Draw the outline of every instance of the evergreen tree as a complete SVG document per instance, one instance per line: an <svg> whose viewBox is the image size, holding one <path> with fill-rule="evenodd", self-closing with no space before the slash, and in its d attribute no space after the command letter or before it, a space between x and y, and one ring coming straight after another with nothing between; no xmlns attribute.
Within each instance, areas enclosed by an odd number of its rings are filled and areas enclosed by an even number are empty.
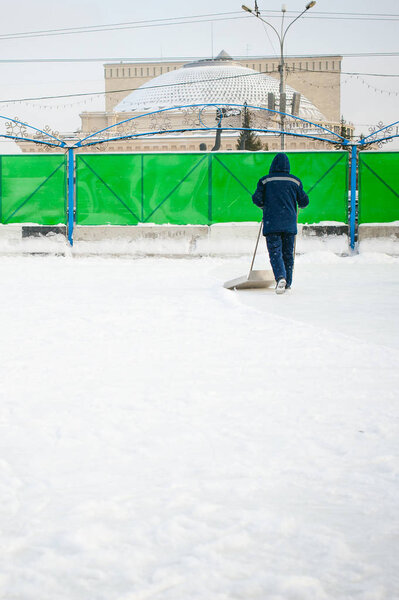
<svg viewBox="0 0 399 600"><path fill-rule="evenodd" d="M340 130L340 134L343 138L348 139L349 139L351 135L351 131L349 127L346 126L346 121L342 115L340 122L341 125Z"/></svg>
<svg viewBox="0 0 399 600"><path fill-rule="evenodd" d="M362 151L369 150L371 148L371 144L367 144L367 143L363 145L362 144L361 149ZM360 140L362 140L366 137L365 136L362 132L359 137L360 137Z"/></svg>
<svg viewBox="0 0 399 600"><path fill-rule="evenodd" d="M237 145L236 148L240 150L245 150L258 151L263 149L262 143L258 137L251 129L251 116L246 104L244 106L243 115L242 126L246 131L241 131L237 141Z"/></svg>
<svg viewBox="0 0 399 600"><path fill-rule="evenodd" d="M347 125L347 123L343 116L341 116L340 123L340 128L339 135L343 137L345 139L350 139L351 137L351 130ZM335 148L339 150L342 149L346 149L346 150L350 149L350 147L346 145L344 145L341 140L340 142L335 143Z"/></svg>

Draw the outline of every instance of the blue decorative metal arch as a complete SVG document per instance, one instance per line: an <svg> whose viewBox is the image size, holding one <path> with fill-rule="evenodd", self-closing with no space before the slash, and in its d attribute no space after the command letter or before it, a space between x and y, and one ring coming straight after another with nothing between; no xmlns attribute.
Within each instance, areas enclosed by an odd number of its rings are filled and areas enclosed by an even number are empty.
<svg viewBox="0 0 399 600"><path fill-rule="evenodd" d="M356 221L356 176L358 161L358 150L364 149L372 144L384 142L399 137L399 121L383 127L367 136L356 141L350 140L335 132L323 126L298 116L263 107L229 103L217 104L191 104L161 109L134 116L97 131L70 144L47 131L38 128L15 119L0 115L0 119L7 122L9 131L5 133L0 132L0 137L20 141L26 141L66 150L68 154L68 211L67 227L69 244L73 245L74 214L75 182L74 177L74 153L76 149L104 143L159 135L183 133L199 131L226 131L233 132L250 131L268 135L286 135L325 142L351 151L350 206L350 248L355 249ZM170 129L163 128L140 132L134 131L122 135L108 136L107 133L124 125L141 119L176 111L197 108L199 126L185 127ZM289 130L273 129L255 124L248 128L236 125L232 126L227 124L223 127L223 120L229 116L225 111L233 109L240 110L244 108L264 114L284 116L300 124L306 124L321 134L301 133ZM215 109L218 115L215 126L207 126L203 120L204 110ZM34 131L36 135L25 135L26 129ZM390 133L393 126L396 126L396 133ZM383 132L389 132L389 135L377 136Z"/></svg>

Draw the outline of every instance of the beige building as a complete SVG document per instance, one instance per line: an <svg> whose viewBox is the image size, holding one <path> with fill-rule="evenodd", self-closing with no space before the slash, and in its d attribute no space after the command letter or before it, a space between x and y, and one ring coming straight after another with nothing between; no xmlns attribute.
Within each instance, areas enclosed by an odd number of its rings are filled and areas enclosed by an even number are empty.
<svg viewBox="0 0 399 600"><path fill-rule="evenodd" d="M341 116L340 111L340 79L342 56L310 56L285 58L286 68L286 83L308 98L326 117L329 121L339 122ZM181 68L188 63L180 61L168 62L109 63L104 65L105 89L105 114L112 114L115 108L129 93L158 76ZM233 60L236 64L270 76L279 81L279 59L259 57L248 60ZM82 119L88 115L94 113L82 113Z"/></svg>
<svg viewBox="0 0 399 600"><path fill-rule="evenodd" d="M306 133L332 139L332 136L307 124L306 120L318 124L336 133L340 133L340 77L342 56L328 56L291 57L285 59L285 73L286 95L281 99L279 92L279 61L275 58L257 58L234 60L223 50L215 59L199 60L194 62L172 61L118 63L104 64L105 88L105 111L82 112L81 116L82 126L78 135L81 139L116 124L121 124L86 141L93 141L111 137L126 136L126 138L81 149L92 152L95 148L102 152L188 151L211 150L215 145L216 129L218 122L223 129L220 142L220 150L236 150L239 133L233 128L242 126L243 110L226 107L222 116L216 107L177 109L192 104L232 104L264 107L299 116L302 120L289 117L285 118L284 129L296 133ZM281 128L281 118L277 113L249 109L252 127L277 131ZM329 143L300 137L286 135L285 149L309 149L332 148ZM270 150L280 149L281 139L279 135L257 133L261 141ZM128 139L129 134L150 134ZM23 144L23 151L27 151L30 144ZM127 123L120 122L133 118Z"/></svg>
<svg viewBox="0 0 399 600"><path fill-rule="evenodd" d="M261 57L249 60L234 60L223 51L215 59L198 61L193 63L175 62L151 62L108 64L104 66L106 98L106 112L82 112L82 135L94 132L134 116L141 115L160 109L193 103L224 102L268 107L268 94L274 93L275 108L279 111L279 62L275 59ZM299 116L339 133L340 129L340 76L342 56L310 56L286 59L286 75L285 80L287 91L286 108L282 107L283 112L291 113L294 92L300 93ZM200 131L175 134L162 134L130 140L120 140L106 146L113 151L197 151L201 149L211 150L215 143L215 132ZM187 114L176 111L169 111L153 117L142 117L134 122L139 131L159 131L163 129L177 129L187 122ZM285 136L285 148L290 149L332 147L330 144L293 136ZM236 150L238 133L223 131L221 138L220 150ZM262 129L267 114L267 128L280 129L279 116L265 113L261 114L252 113L254 127L263 116ZM271 150L280 148L280 136L259 135L261 140ZM286 119L285 128L300 133L304 132L303 124L294 119ZM205 118L197 119L197 126L204 124L215 127L215 110ZM242 117L236 117L232 122L223 118L222 127L242 126ZM129 133L129 123L109 131L112 136L117 128L120 134ZM308 132L324 136L321 131L313 130Z"/></svg>

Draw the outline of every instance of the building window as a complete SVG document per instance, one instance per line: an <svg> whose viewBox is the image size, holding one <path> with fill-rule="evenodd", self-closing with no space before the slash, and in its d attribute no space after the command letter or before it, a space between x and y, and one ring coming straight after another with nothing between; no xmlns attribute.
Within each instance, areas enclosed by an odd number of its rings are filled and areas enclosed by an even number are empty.
<svg viewBox="0 0 399 600"><path fill-rule="evenodd" d="M319 65L319 69L321 72L322 68L322 63L320 60Z"/></svg>
<svg viewBox="0 0 399 600"><path fill-rule="evenodd" d="M328 61L326 61L326 70L328 70Z"/></svg>

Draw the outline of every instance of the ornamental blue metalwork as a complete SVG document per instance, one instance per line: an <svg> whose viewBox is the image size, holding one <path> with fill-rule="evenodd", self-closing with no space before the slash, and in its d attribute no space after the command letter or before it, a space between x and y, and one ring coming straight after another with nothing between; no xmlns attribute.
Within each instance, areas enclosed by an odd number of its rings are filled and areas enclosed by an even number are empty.
<svg viewBox="0 0 399 600"><path fill-rule="evenodd" d="M291 114L263 107L230 103L213 104L190 104L156 110L133 116L95 132L81 139L66 140L58 133L47 127L40 129L19 120L0 115L0 137L17 141L33 142L53 149L58 148L68 151L68 217L67 226L69 243L73 243L75 189L74 176L74 151L79 148L95 146L122 140L134 139L158 135L169 135L202 132L217 132L229 135L235 132L250 131L269 136L288 136L311 139L332 144L351 151L350 208L350 246L354 250L356 235L356 176L358 164L358 150L366 149L373 144L382 144L399 136L399 121L385 126L380 122L369 135L358 140L350 140L322 125ZM243 109L251 110L251 128L245 128L240 125ZM140 131L140 120L150 117L151 129ZM173 127L172 118L174 113L179 114L181 127ZM284 131L274 126L282 115L284 119Z"/></svg>

